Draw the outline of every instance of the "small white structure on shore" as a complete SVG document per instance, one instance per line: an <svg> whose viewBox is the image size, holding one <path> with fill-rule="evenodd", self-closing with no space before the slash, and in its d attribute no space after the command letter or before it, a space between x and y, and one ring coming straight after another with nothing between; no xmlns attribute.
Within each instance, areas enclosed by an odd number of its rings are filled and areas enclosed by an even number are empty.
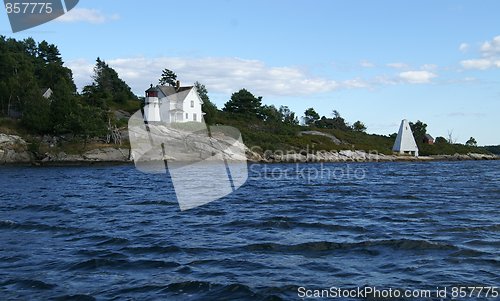
<svg viewBox="0 0 500 301"><path fill-rule="evenodd" d="M202 122L203 120L202 106L203 102L199 96L196 87L193 86L181 87L179 82L177 82L176 86L161 86L159 85L155 87L151 86L146 92L144 112L144 118L149 122L163 122L167 123L186 122Z"/></svg>
<svg viewBox="0 0 500 301"><path fill-rule="evenodd" d="M402 154L409 154L418 157L419 150L416 143L413 135L408 121L405 118L401 123L397 137L393 147L393 151Z"/></svg>

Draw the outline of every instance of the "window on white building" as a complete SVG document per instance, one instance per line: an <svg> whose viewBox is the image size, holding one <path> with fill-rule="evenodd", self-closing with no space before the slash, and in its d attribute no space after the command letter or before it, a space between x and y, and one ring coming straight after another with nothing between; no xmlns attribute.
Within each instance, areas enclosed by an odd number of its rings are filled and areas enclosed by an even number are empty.
<svg viewBox="0 0 500 301"><path fill-rule="evenodd" d="M187 120L189 118L189 114L187 113L184 115L186 116L185 119Z"/></svg>
<svg viewBox="0 0 500 301"><path fill-rule="evenodd" d="M193 121L197 121L197 115L195 112L193 115Z"/></svg>
<svg viewBox="0 0 500 301"><path fill-rule="evenodd" d="M191 108L194 108L194 101L192 99L191 104Z"/></svg>

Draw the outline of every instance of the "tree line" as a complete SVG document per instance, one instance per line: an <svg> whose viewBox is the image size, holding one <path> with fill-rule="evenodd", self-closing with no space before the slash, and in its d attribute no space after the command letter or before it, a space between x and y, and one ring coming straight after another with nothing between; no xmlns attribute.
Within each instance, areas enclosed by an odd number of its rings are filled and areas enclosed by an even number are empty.
<svg viewBox="0 0 500 301"><path fill-rule="evenodd" d="M57 46L44 41L37 43L32 37L20 41L0 35L0 116L19 115L22 124L28 131L39 134L64 134L68 133L84 137L96 137L105 135L109 130L109 126L118 122L114 117L113 110L125 109L132 113L139 109L141 98L134 95L127 83L120 78L117 72L102 59L97 58L90 84L83 87L82 92L78 94L71 70L65 66ZM195 86L203 102L202 109L206 123L213 124L229 119L255 121L291 128L305 126L323 129L335 129L344 131L365 132L367 127L359 120L350 125L336 109L332 111L331 117L321 116L312 107L305 110L301 118L287 106L265 105L261 96L256 96L245 88L233 93L220 111L210 99L205 85L195 81ZM158 81L160 85L176 86L177 76L173 70L164 69ZM410 124L416 140L420 144L427 132L425 123L418 121ZM453 143L451 133L449 138L437 137L435 143ZM41 96L48 87L54 92L49 98ZM478 145L472 136L465 144L472 146Z"/></svg>
<svg viewBox="0 0 500 301"><path fill-rule="evenodd" d="M91 137L104 135L113 117L108 110L115 104L122 104L128 101L138 101L137 97L133 94L127 84L119 78L117 73L104 62L98 58L95 66L91 84L83 88L82 93L78 94L71 70L65 66L57 46L44 41L37 43L32 37L20 41L0 35L0 116L7 116L20 118L21 124L30 132L41 134L65 134L70 133L76 136ZM43 93L49 88L53 91L51 97L42 97Z"/></svg>

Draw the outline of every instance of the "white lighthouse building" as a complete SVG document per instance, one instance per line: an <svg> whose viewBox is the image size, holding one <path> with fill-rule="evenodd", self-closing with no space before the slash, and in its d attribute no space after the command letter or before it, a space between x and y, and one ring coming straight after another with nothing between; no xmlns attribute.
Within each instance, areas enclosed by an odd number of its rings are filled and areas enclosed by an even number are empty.
<svg viewBox="0 0 500 301"><path fill-rule="evenodd" d="M145 91L146 95L145 100L144 115L144 119L148 122L159 122L161 121L160 114L160 104L158 96L158 89L152 85L149 89Z"/></svg>
<svg viewBox="0 0 500 301"><path fill-rule="evenodd" d="M199 96L196 87L193 86L181 87L178 81L176 86L159 86L153 87L153 84L146 92L144 112L144 117L147 122L163 122L167 123L182 122L202 122L203 120L202 106L203 102Z"/></svg>
<svg viewBox="0 0 500 301"><path fill-rule="evenodd" d="M405 118L401 123L397 137L393 147L393 151L402 154L410 154L418 157L419 150L415 140L408 121Z"/></svg>

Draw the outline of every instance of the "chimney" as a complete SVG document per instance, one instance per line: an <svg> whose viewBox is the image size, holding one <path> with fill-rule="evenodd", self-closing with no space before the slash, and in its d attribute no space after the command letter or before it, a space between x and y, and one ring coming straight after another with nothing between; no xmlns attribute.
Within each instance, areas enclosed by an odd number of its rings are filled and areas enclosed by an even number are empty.
<svg viewBox="0 0 500 301"><path fill-rule="evenodd" d="M177 92L180 88L180 82L178 79L176 82L176 90Z"/></svg>

